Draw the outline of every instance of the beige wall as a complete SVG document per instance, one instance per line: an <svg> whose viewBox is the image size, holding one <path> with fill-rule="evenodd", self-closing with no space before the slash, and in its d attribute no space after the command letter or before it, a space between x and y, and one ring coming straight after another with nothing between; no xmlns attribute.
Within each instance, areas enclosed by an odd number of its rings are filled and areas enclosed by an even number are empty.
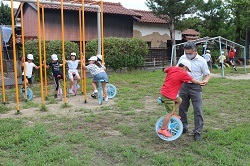
<svg viewBox="0 0 250 166"><path fill-rule="evenodd" d="M156 48L162 47L166 47L167 44L166 44L168 40L171 40L170 36L170 32L166 25L167 24L162 24L144 23L140 23L136 21L134 21L133 30L133 37L135 38L139 38L145 41L150 42L151 42L151 47ZM176 40L180 40L182 39L181 34L182 33L178 30L175 31L175 36Z"/></svg>

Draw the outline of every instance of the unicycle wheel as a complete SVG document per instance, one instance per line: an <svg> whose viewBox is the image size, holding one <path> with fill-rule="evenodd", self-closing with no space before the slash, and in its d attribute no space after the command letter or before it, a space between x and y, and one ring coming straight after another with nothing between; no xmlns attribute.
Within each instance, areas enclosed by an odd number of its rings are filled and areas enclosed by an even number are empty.
<svg viewBox="0 0 250 166"><path fill-rule="evenodd" d="M107 84L107 86L108 98L111 99L115 97L117 93L117 89L116 88L113 84Z"/></svg>
<svg viewBox="0 0 250 166"><path fill-rule="evenodd" d="M166 137L158 133L158 131L161 127L163 123L164 117L164 116L160 118L159 118L156 123L155 125L155 129L156 133L160 139L167 141L171 141L175 140L180 137L183 131L183 125L180 119L174 116L172 116L168 125L169 126L167 126L170 132L173 136L171 137Z"/></svg>

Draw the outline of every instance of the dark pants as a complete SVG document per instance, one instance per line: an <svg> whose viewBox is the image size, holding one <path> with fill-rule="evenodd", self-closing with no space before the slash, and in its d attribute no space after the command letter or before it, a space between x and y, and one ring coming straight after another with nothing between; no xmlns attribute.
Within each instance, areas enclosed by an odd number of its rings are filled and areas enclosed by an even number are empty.
<svg viewBox="0 0 250 166"><path fill-rule="evenodd" d="M179 95L182 99L182 103L180 104L179 111L179 115L181 116L181 120L183 124L183 127L187 129L188 127L188 121L187 117L188 109L190 105L190 98L192 103L194 111L194 123L195 127L193 132L195 133L199 133L202 131L203 127L202 105L202 89L200 85L195 84L183 83L183 84L179 92Z"/></svg>
<svg viewBox="0 0 250 166"><path fill-rule="evenodd" d="M58 72L59 73L53 73L54 78L56 86L55 90L57 91L59 87L59 79L63 79L63 77L62 73ZM59 76L61 77L58 77Z"/></svg>

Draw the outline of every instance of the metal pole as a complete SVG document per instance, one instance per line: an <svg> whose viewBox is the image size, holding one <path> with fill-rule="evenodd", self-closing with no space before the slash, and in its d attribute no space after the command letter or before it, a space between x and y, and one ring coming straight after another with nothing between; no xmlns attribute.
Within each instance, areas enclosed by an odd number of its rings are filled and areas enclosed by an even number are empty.
<svg viewBox="0 0 250 166"><path fill-rule="evenodd" d="M82 47L83 45L82 51L83 49L83 54L84 64L83 64L85 67L85 58L86 60L85 55L86 57L85 50L85 17L84 13L85 9L84 0L82 0L82 22L81 20L82 24L82 38L83 42ZM87 96L86 92L87 94L86 89L87 83L86 74L86 70L83 71L84 75L83 78L84 76L84 103L87 103ZM100 10L100 8L97 9Z"/></svg>
<svg viewBox="0 0 250 166"><path fill-rule="evenodd" d="M22 61L23 66L23 70L24 76L23 74L24 80L23 85L25 86L22 88L26 89L26 65L25 61L26 57L25 52L25 48L24 33L24 28L23 13L23 3L21 3L21 26L22 42L22 55L23 55L22 59L23 63ZM25 98L27 101L27 92L25 89L26 96L25 94Z"/></svg>
<svg viewBox="0 0 250 166"><path fill-rule="evenodd" d="M221 43L221 39L219 35L219 40L220 52L220 56L223 56L222 55L222 50ZM222 63L222 77L224 77L224 60ZM225 54L225 53L224 52L224 54ZM223 57L221 57L221 58L222 58Z"/></svg>
<svg viewBox="0 0 250 166"><path fill-rule="evenodd" d="M102 52L102 62L104 65L105 60L104 62L105 58L104 53L105 55L104 46L104 19L103 10L104 12L103 5L103 1L101 0L101 6L100 4L101 8L101 14L100 12L101 16L101 38L102 48L101 46Z"/></svg>
<svg viewBox="0 0 250 166"><path fill-rule="evenodd" d="M16 42L15 33L15 29L14 24L15 26L14 19L14 11L13 6L14 8L13 0L11 0L11 10L12 26L12 35L13 49L13 53L14 69L15 82L16 96L16 104L17 114L21 113L20 112L19 98L18 89L17 71L17 67L16 60L17 60L16 55Z"/></svg>
<svg viewBox="0 0 250 166"><path fill-rule="evenodd" d="M246 47L244 47L244 71L246 75Z"/></svg>
<svg viewBox="0 0 250 166"><path fill-rule="evenodd" d="M44 4L57 5L61 5L61 2L52 1L48 1L44 0L45 1L29 0L2 0L5 1L11 1L20 2L35 3L39 2L40 4ZM64 6L68 6L81 7L82 5L82 4L72 3L68 3L62 2ZM97 9L101 7L97 5L85 4L83 4L85 7L89 8L93 8Z"/></svg>
<svg viewBox="0 0 250 166"><path fill-rule="evenodd" d="M45 29L45 25L44 20L45 22L44 13L44 3L42 6L42 24L43 40L43 57L44 55L43 59L46 65L47 58L46 55L46 44ZM45 81L45 95L47 99L48 97L48 90L47 75L47 69L45 65L44 70L44 74L45 78L44 83Z"/></svg>
<svg viewBox="0 0 250 166"><path fill-rule="evenodd" d="M175 44L174 46L172 46L171 61L170 66L174 65L173 64L173 55L174 57L173 53L174 55L174 50L176 46Z"/></svg>
<svg viewBox="0 0 250 166"><path fill-rule="evenodd" d="M6 101L5 86L5 81L3 68L3 64L2 49L2 45L3 47L2 42L2 28L0 25L0 44L1 42L0 51L0 60L1 72L2 86L2 91L3 103L5 106Z"/></svg>
<svg viewBox="0 0 250 166"><path fill-rule="evenodd" d="M38 44L39 54L39 58L40 74L40 80L41 96L41 101L42 99L41 103L43 107L44 103L44 96L43 87L44 89L43 84L43 79L42 70L43 72L42 67L43 67L42 62L42 57L41 42L41 27L40 23L41 25L40 12L40 8L38 8L37 13L38 13L37 17L38 21ZM39 1L40 0L37 0L37 6L40 6Z"/></svg>
<svg viewBox="0 0 250 166"><path fill-rule="evenodd" d="M98 50L97 54L101 54L101 42L102 44L101 37L102 33L101 32L101 24L103 23L100 23L101 18L101 14L100 7L97 12L97 27L98 33L97 31L98 35Z"/></svg>
<svg viewBox="0 0 250 166"><path fill-rule="evenodd" d="M60 6L61 14L61 24L62 40L62 53L63 69L63 74L65 77L66 73L66 69L64 61L65 60L65 56L64 41L64 13L63 6L64 8L63 0L61 0ZM64 93L63 91L64 97L64 104L66 104L66 79L67 78L63 77L64 89Z"/></svg>

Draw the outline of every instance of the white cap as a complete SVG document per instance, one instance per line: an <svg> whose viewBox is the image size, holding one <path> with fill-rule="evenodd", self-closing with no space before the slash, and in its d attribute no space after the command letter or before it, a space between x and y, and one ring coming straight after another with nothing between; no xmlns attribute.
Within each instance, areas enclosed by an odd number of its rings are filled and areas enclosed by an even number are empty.
<svg viewBox="0 0 250 166"><path fill-rule="evenodd" d="M210 50L206 50L207 53L210 53Z"/></svg>
<svg viewBox="0 0 250 166"><path fill-rule="evenodd" d="M190 72L191 72L191 65L190 61L186 59L183 59L179 62L182 64L187 67Z"/></svg>
<svg viewBox="0 0 250 166"><path fill-rule="evenodd" d="M32 60L33 60L33 55L32 54L28 54L27 57L27 59Z"/></svg>
<svg viewBox="0 0 250 166"><path fill-rule="evenodd" d="M97 61L97 56L93 56L88 59L88 60Z"/></svg>
<svg viewBox="0 0 250 166"><path fill-rule="evenodd" d="M56 54L52 54L51 57L52 60L58 60L58 58Z"/></svg>
<svg viewBox="0 0 250 166"><path fill-rule="evenodd" d="M98 54L97 57L98 59L102 60L102 55Z"/></svg>
<svg viewBox="0 0 250 166"><path fill-rule="evenodd" d="M73 52L72 51L71 56L76 56L76 54L77 53Z"/></svg>
<svg viewBox="0 0 250 166"><path fill-rule="evenodd" d="M224 54L224 51L221 51L221 54Z"/></svg>

